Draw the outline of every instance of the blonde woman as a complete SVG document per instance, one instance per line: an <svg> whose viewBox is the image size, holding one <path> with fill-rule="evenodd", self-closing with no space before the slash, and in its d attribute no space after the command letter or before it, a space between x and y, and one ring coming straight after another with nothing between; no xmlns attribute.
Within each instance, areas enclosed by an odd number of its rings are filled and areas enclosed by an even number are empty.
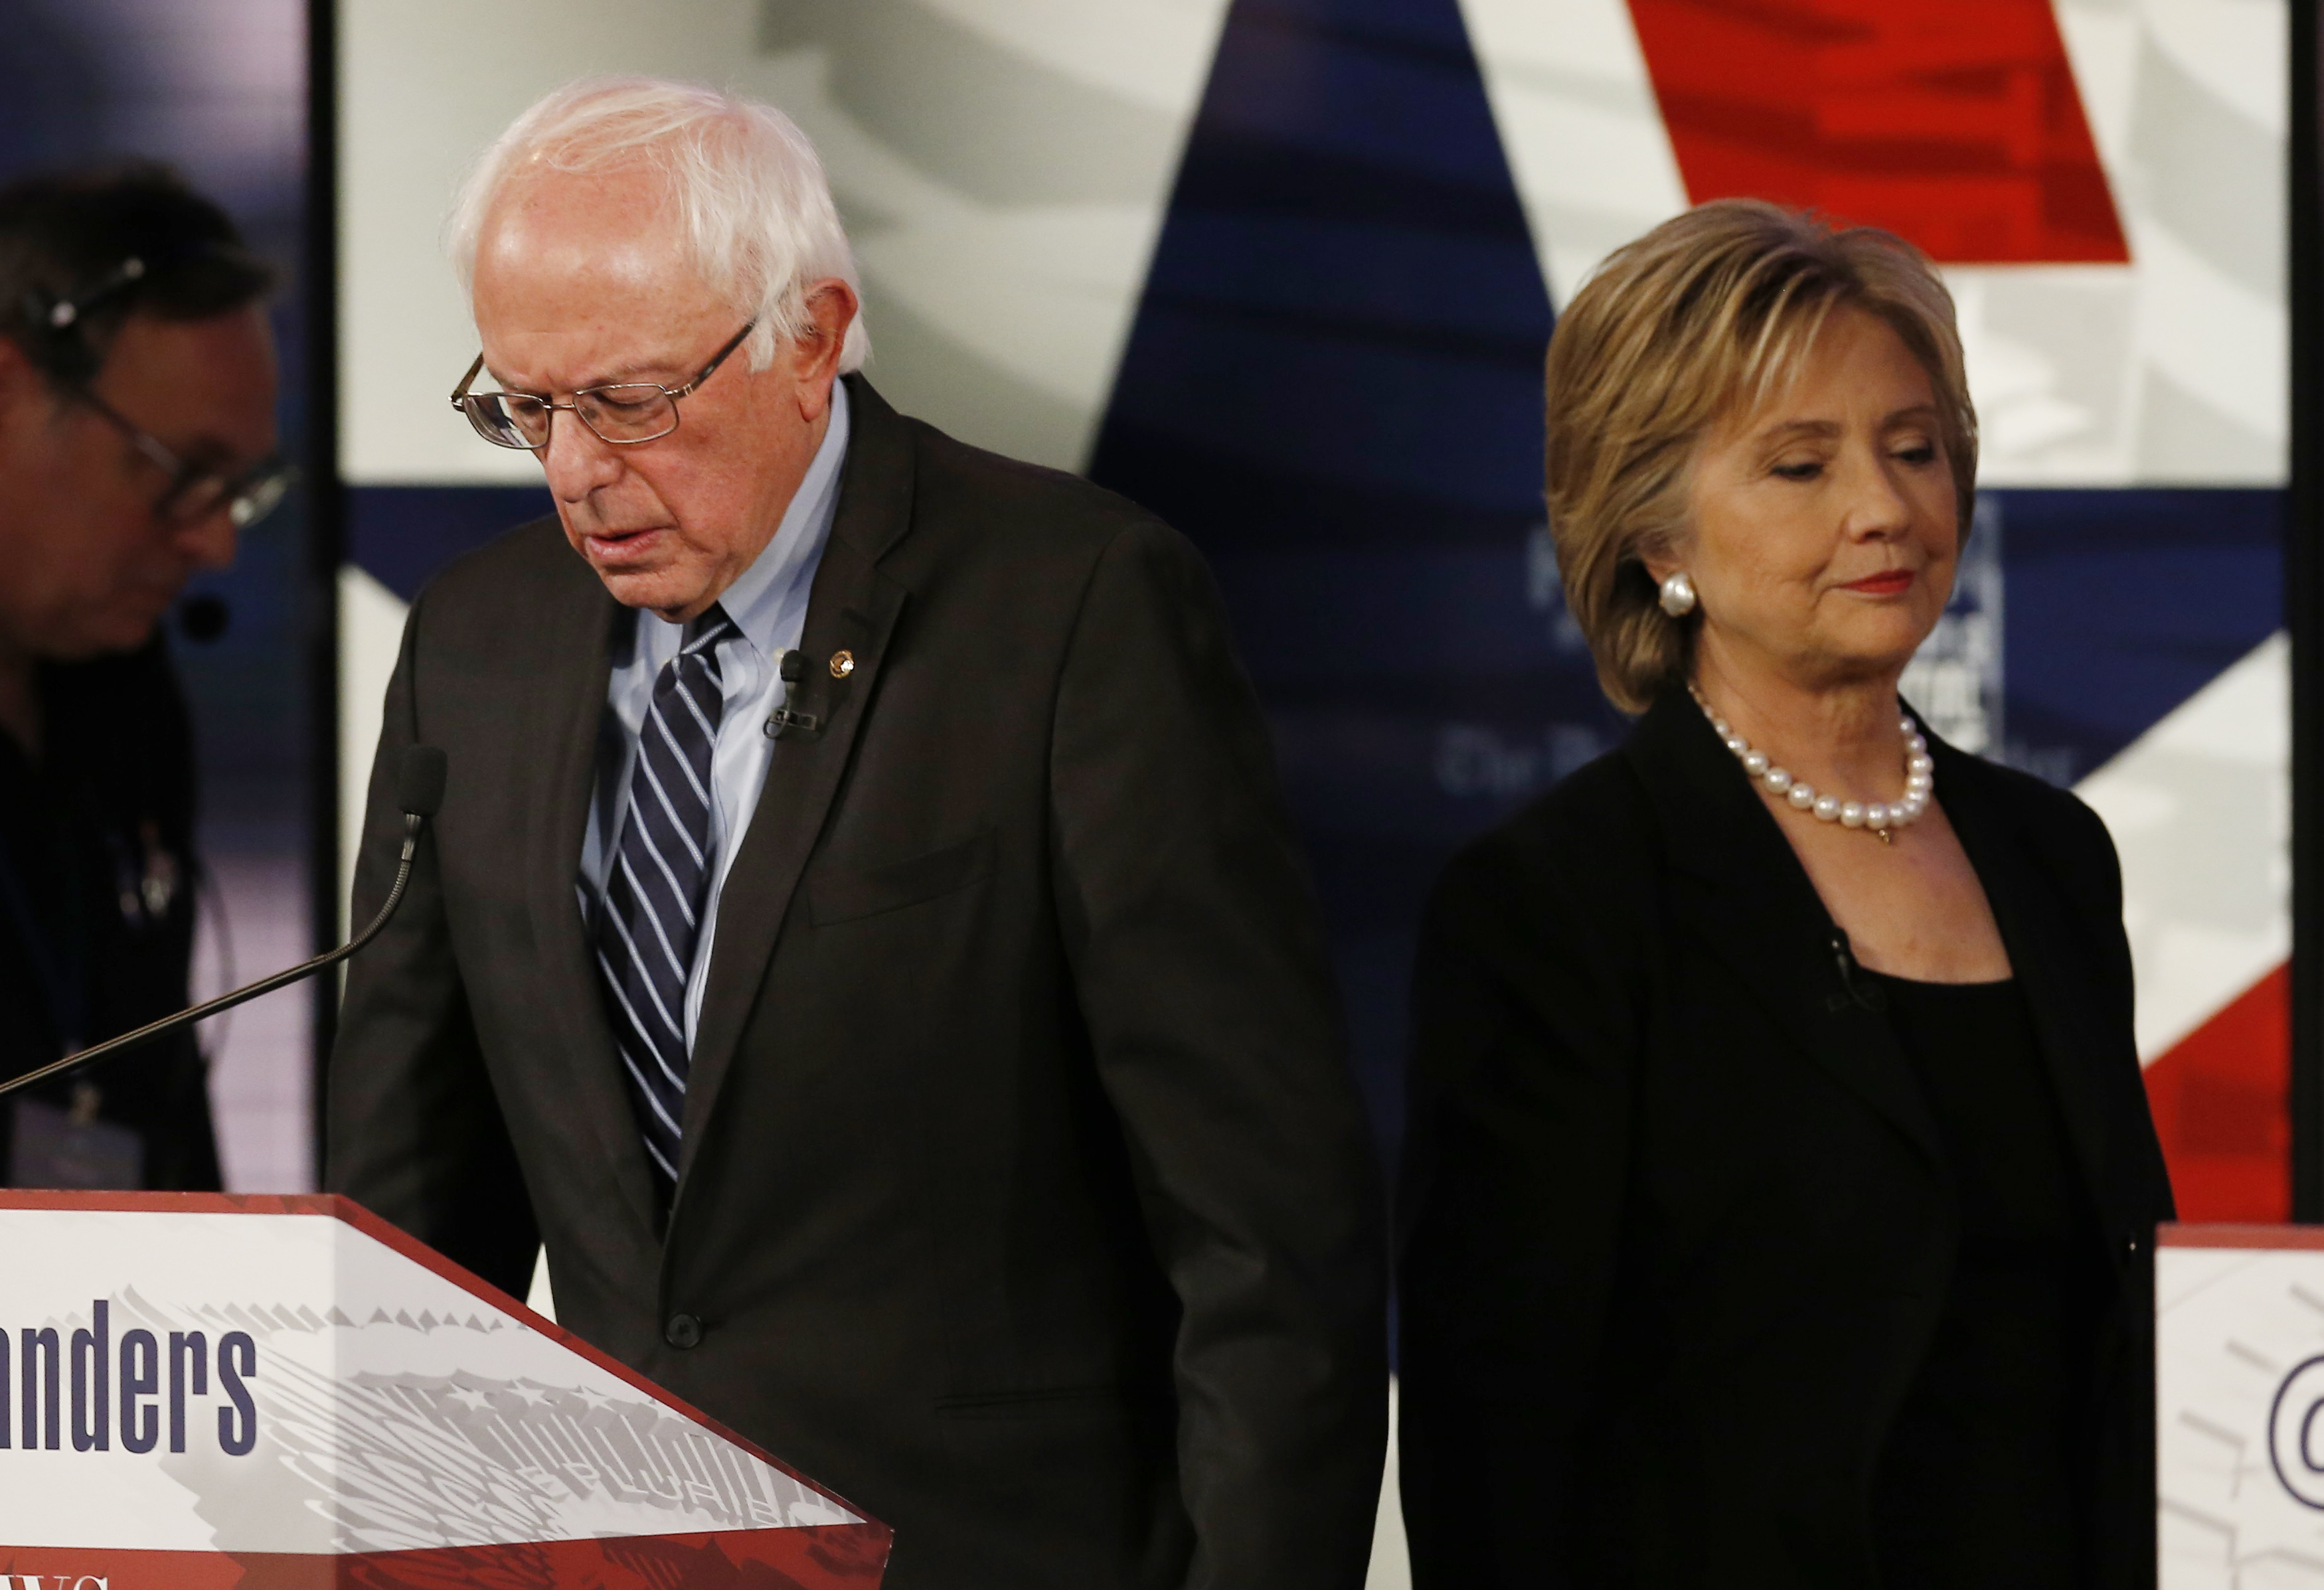
<svg viewBox="0 0 2324 1590"><path fill-rule="evenodd" d="M1900 674L1944 608L1970 516L1977 438L1950 298L1925 260L1901 241L1741 200L1687 213L1613 255L1560 318L1547 363L1548 499L1563 576L1609 697L1640 719L1629 740L1461 856L1436 891L1423 933L1403 1226L1404 1494L1418 1585L2063 1587L2153 1583L2145 1262L2171 1195L2138 1075L2117 862L2101 823L2070 795L1945 746L1898 699Z"/></svg>

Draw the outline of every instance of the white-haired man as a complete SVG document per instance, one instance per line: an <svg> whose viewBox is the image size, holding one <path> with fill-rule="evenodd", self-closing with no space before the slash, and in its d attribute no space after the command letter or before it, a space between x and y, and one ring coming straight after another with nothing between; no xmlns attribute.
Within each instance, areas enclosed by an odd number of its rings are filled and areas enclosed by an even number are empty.
<svg viewBox="0 0 2324 1590"><path fill-rule="evenodd" d="M458 399L487 440L537 450L558 510L447 570L414 604L388 700L355 906L360 920L383 896L399 832L392 770L412 742L447 749L452 786L400 917L353 970L330 1080L329 1182L505 1286L521 1288L544 1240L562 1319L895 1527L890 1587L1354 1586L1363 1579L1383 1438L1382 1240L1370 1148L1338 1043L1328 968L1255 709L1200 559L1151 516L1074 479L983 455L892 412L854 371L865 350L852 261L812 148L778 113L683 86L627 79L575 85L529 111L481 163L453 226L484 349Z"/></svg>

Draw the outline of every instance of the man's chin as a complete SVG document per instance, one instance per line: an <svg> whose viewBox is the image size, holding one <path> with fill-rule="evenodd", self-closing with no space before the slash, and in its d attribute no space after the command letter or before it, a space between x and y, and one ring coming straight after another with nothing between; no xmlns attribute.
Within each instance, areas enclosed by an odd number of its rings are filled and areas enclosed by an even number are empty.
<svg viewBox="0 0 2324 1590"><path fill-rule="evenodd" d="M622 605L665 613L687 611L699 601L704 582L697 576L672 568L632 569L599 567L594 569L611 595Z"/></svg>
<svg viewBox="0 0 2324 1590"><path fill-rule="evenodd" d="M74 627L69 633L55 634L47 643L35 648L37 654L57 662L78 662L140 650L152 639L162 615L153 612L131 612L109 615Z"/></svg>

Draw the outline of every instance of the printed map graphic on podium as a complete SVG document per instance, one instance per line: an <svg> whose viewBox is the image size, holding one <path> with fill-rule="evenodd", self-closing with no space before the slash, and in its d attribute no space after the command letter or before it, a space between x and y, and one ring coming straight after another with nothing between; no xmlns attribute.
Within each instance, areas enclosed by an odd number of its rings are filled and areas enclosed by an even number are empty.
<svg viewBox="0 0 2324 1590"><path fill-rule="evenodd" d="M0 1193L0 1249L10 1256L0 1319L0 1585L95 1583L108 1590L314 1590L469 1585L607 1590L700 1585L752 1590L875 1590L889 1556L888 1529L344 1199L330 1198Z"/></svg>
<svg viewBox="0 0 2324 1590"><path fill-rule="evenodd" d="M2219 1224L2165 1226L2157 1234L2155 1282L2158 1580L2161 1590L2314 1585L2324 1548L2324 1234L2312 1227Z"/></svg>

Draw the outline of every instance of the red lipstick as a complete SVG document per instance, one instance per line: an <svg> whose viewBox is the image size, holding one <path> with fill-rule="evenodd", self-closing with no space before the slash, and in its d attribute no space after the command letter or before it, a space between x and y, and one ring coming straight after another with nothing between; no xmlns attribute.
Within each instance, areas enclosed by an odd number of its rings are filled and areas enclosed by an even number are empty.
<svg viewBox="0 0 2324 1590"><path fill-rule="evenodd" d="M1842 588L1870 596L1880 597L1897 595L1910 588L1915 576L1911 570L1897 569L1886 571L1845 584Z"/></svg>

